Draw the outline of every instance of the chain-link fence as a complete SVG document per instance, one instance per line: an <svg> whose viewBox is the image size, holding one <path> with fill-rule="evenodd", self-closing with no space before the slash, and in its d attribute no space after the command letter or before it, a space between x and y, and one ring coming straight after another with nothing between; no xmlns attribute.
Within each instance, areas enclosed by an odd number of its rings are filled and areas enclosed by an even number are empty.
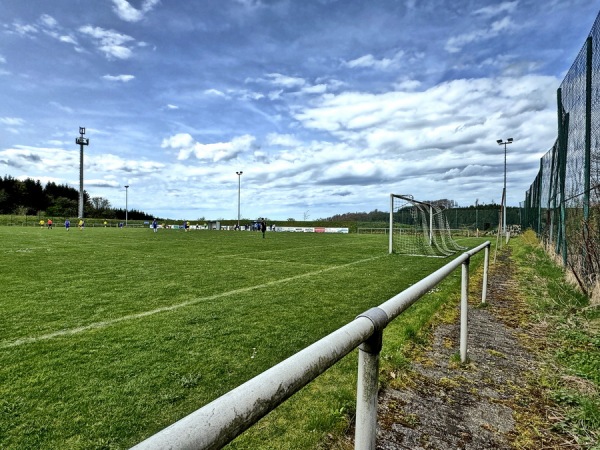
<svg viewBox="0 0 600 450"><path fill-rule="evenodd" d="M600 60L600 13L585 43L557 92L558 120L558 137L554 145L541 159L539 172L521 204L522 227L534 229L542 238L547 247L561 257L564 265L570 269L585 292L589 294L600 281Z"/></svg>

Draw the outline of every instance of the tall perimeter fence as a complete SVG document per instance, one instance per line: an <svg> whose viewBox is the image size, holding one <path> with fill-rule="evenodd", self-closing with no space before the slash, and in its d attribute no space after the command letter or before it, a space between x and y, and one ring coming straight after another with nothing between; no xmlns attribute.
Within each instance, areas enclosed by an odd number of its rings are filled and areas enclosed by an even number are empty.
<svg viewBox="0 0 600 450"><path fill-rule="evenodd" d="M600 18L599 14L585 43L557 91L558 136L552 148L541 158L539 172L521 204L522 229L530 228L537 232L548 250L561 258L564 266L572 271L580 286L588 295L595 291L600 282L600 46Z"/></svg>

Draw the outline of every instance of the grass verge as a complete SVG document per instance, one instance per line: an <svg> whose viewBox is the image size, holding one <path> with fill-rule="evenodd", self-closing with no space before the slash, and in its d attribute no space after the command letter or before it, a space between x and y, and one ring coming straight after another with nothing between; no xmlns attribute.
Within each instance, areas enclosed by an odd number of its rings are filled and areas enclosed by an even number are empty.
<svg viewBox="0 0 600 450"><path fill-rule="evenodd" d="M550 400L560 407L552 410L554 424L561 432L571 435L574 441L583 448L600 449L600 305L594 305L574 287L565 282L565 272L552 261L544 251L532 231L527 231L522 237L511 244L513 260L517 267L519 287L535 316L531 322L545 330L546 341L542 345L547 363L546 368L539 378L539 382L545 389Z"/></svg>

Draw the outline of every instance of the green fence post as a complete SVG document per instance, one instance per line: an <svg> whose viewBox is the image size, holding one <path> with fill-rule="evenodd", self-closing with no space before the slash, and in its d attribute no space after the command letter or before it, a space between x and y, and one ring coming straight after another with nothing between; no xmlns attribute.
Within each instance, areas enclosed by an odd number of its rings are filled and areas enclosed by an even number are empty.
<svg viewBox="0 0 600 450"><path fill-rule="evenodd" d="M586 63L586 91L585 96L586 100L585 115L585 149L584 172L584 198L583 211L584 221L586 225L589 218L590 189L591 145L592 107L592 58L593 54L592 41L592 37L588 36L586 43L587 48ZM584 237L587 242L586 230L587 226L584 229Z"/></svg>

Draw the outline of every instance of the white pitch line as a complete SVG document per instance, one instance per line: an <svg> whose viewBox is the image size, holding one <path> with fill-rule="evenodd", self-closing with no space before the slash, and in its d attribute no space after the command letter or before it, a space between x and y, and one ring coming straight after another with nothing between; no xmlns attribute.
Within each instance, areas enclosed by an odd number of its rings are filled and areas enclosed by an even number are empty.
<svg viewBox="0 0 600 450"><path fill-rule="evenodd" d="M121 322L138 319L157 314L171 311L198 303L247 292L299 279L350 266L359 264L381 258L388 255L382 255L322 269L293 276L288 278L272 281L258 285L233 290L172 305L162 307L152 310L139 313L133 314L110 320L92 323L84 326L68 329L58 331L34 337L26 337L11 341L0 342L0 349L18 347L24 345L53 339L59 337L79 334L88 331L104 328Z"/></svg>

